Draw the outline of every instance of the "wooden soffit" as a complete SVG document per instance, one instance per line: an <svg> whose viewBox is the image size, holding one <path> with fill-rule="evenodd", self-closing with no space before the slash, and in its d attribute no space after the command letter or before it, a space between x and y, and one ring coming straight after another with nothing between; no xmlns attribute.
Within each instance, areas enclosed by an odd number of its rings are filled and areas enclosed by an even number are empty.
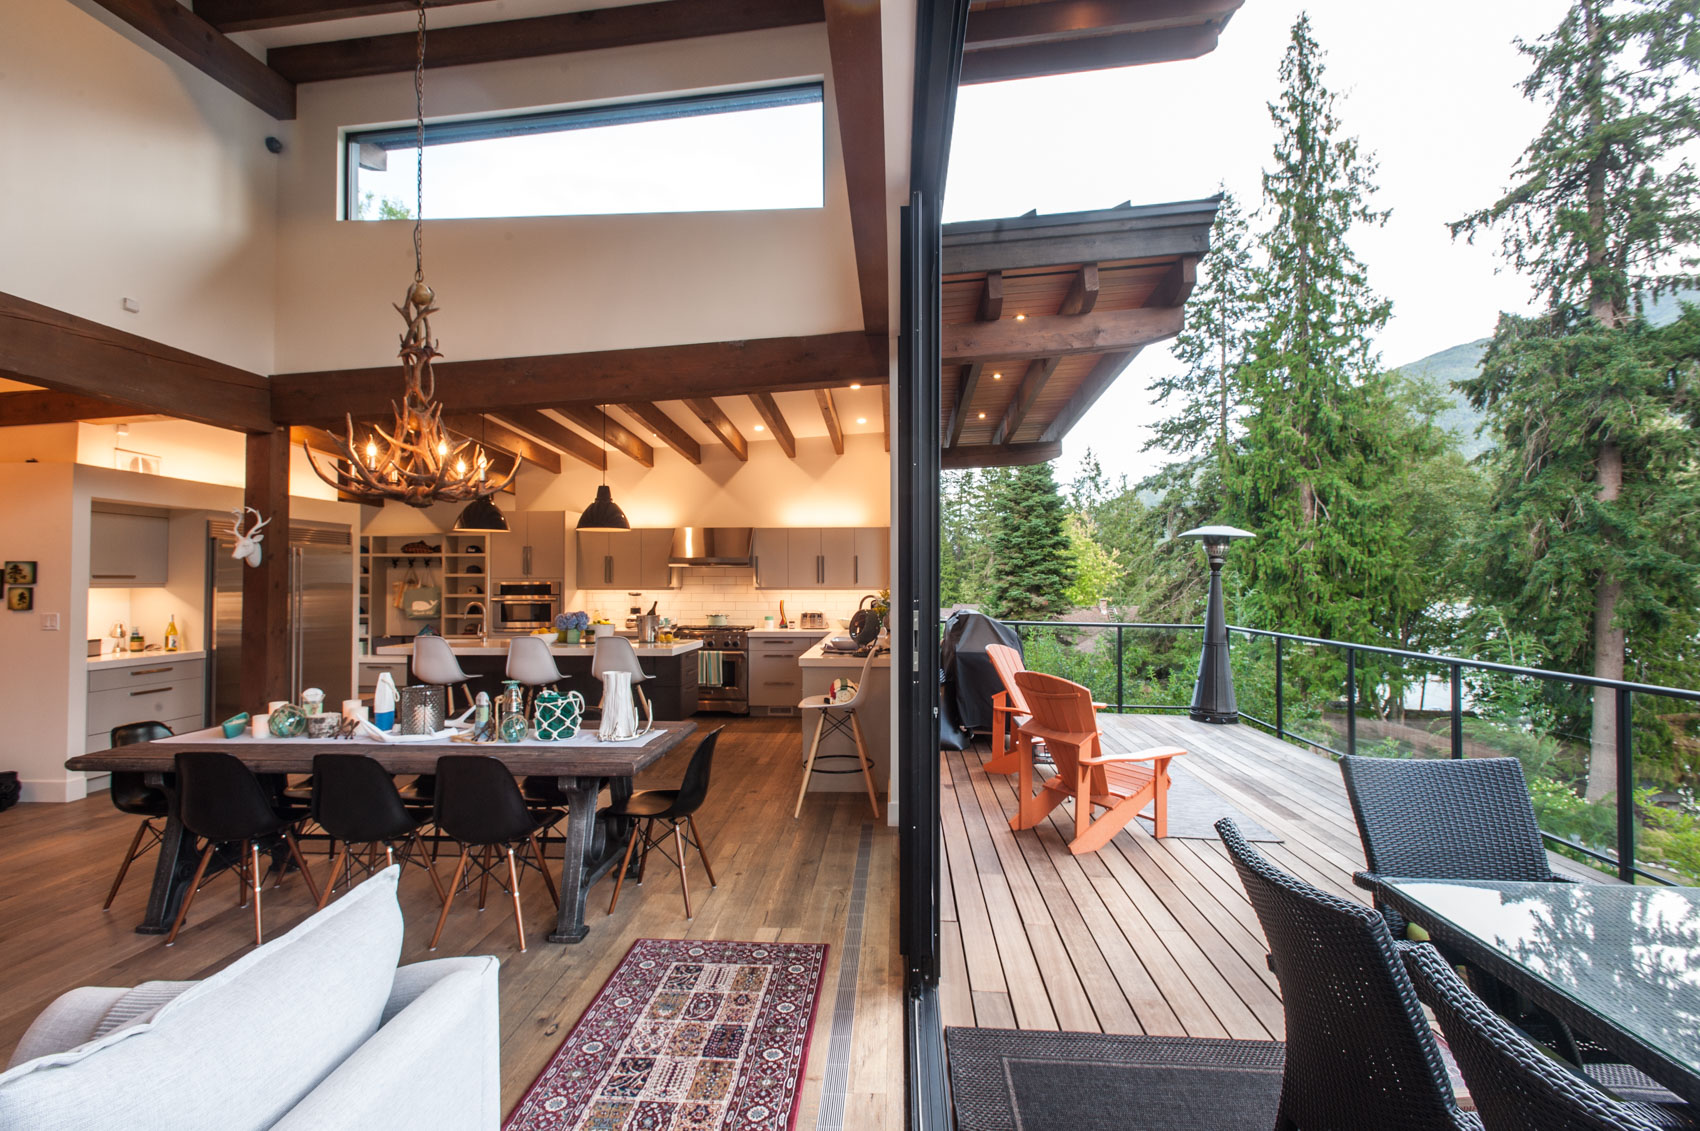
<svg viewBox="0 0 1700 1131"><path fill-rule="evenodd" d="M961 81L969 84L1197 58L1214 50L1225 26L1244 0L974 0L970 9Z"/></svg>

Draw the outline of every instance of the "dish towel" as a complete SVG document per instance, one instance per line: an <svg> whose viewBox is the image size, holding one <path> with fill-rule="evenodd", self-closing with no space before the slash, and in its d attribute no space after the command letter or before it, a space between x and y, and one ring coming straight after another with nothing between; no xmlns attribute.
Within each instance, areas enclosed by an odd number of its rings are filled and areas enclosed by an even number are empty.
<svg viewBox="0 0 1700 1131"><path fill-rule="evenodd" d="M699 651L699 684L711 687L719 687L724 685L723 660L722 652Z"/></svg>

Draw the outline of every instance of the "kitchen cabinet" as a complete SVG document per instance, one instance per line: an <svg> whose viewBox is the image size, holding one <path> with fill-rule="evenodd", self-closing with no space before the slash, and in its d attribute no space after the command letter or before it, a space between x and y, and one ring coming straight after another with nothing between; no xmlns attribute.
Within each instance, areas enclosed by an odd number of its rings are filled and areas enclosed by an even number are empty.
<svg viewBox="0 0 1700 1131"><path fill-rule="evenodd" d="M91 514L90 541L90 587L136 588L163 587L168 581L169 520L163 516L93 510Z"/></svg>
<svg viewBox="0 0 1700 1131"><path fill-rule="evenodd" d="M823 588L836 589L852 588L855 584L855 528L824 528L819 531L821 550L820 584Z"/></svg>
<svg viewBox="0 0 1700 1131"><path fill-rule="evenodd" d="M785 528L758 528L753 531L752 544L752 557L755 574L755 586L759 589L784 589L790 587L790 555L789 538L791 531Z"/></svg>
<svg viewBox="0 0 1700 1131"><path fill-rule="evenodd" d="M885 528L840 528L760 528L755 530L752 545L757 589L877 589L889 586L889 530Z"/></svg>
<svg viewBox="0 0 1700 1131"><path fill-rule="evenodd" d="M673 587L673 570L668 563L672 553L673 533L672 528L650 528L640 531L641 539L641 589L649 590Z"/></svg>
<svg viewBox="0 0 1700 1131"><path fill-rule="evenodd" d="M886 527L856 528L854 532L854 555L853 586L875 592L890 585L890 530Z"/></svg>
<svg viewBox="0 0 1700 1131"><path fill-rule="evenodd" d="M565 573L565 511L526 511L507 513L509 531L489 534L491 576L499 580L530 578L559 581Z"/></svg>
<svg viewBox="0 0 1700 1131"><path fill-rule="evenodd" d="M796 589L821 588L821 553L820 530L816 528L794 528L788 531L788 568L789 578L787 588Z"/></svg>
<svg viewBox="0 0 1700 1131"><path fill-rule="evenodd" d="M205 726L205 660L176 660L163 652L156 661L151 657L144 663L91 666L87 680L85 753L109 748L111 728L142 720L163 721L177 735Z"/></svg>
<svg viewBox="0 0 1700 1131"><path fill-rule="evenodd" d="M821 638L815 635L779 632L766 633L759 630L748 633L749 663L749 703L753 713L772 715L795 715L802 696L802 675L798 658Z"/></svg>
<svg viewBox="0 0 1700 1131"><path fill-rule="evenodd" d="M578 586L583 589L603 589L639 591L672 587L672 571L667 563L671 553L673 532L671 528L649 528L624 531L579 533L577 541Z"/></svg>

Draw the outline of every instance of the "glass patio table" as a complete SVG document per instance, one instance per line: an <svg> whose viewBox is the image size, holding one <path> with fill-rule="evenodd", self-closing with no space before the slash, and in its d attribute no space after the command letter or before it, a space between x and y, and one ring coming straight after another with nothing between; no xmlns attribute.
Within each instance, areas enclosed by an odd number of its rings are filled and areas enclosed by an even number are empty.
<svg viewBox="0 0 1700 1131"><path fill-rule="evenodd" d="M1591 884L1387 879L1379 886L1387 902L1463 960L1511 986L1692 1103L1700 1102L1700 888Z"/></svg>

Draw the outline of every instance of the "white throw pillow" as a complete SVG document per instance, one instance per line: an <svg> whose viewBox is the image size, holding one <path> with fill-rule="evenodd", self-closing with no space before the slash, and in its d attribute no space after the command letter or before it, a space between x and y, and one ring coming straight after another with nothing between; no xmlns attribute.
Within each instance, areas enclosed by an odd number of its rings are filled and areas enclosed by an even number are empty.
<svg viewBox="0 0 1700 1131"><path fill-rule="evenodd" d="M399 868L392 866L294 928L164 1004L148 1021L122 1029L71 1050L30 1061L0 1075L0 1127L52 1131L94 1131L120 1127L130 1131L255 1131L273 1125L376 1031L392 986L404 925L396 898Z"/></svg>

